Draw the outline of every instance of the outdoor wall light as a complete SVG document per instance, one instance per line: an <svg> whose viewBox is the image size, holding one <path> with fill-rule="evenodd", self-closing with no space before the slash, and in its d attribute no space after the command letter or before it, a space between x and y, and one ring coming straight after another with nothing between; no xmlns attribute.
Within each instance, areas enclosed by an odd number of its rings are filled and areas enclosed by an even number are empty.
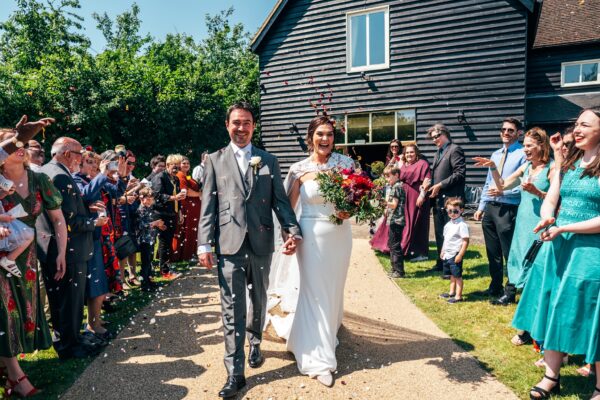
<svg viewBox="0 0 600 400"><path fill-rule="evenodd" d="M461 110L463 109L459 110L457 116L457 120L459 124L466 124L467 122L466 117L463 110Z"/></svg>

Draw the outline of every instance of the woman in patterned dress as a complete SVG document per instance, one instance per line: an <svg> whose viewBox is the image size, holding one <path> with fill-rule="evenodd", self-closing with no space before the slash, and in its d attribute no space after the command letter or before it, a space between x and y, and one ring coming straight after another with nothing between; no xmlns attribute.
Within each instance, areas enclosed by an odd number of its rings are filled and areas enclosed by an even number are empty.
<svg viewBox="0 0 600 400"><path fill-rule="evenodd" d="M22 276L18 278L0 271L0 366L7 367L8 377L7 395L12 393L23 396L30 396L37 392L18 364L17 355L24 353L30 353L38 349L46 349L53 345L43 309L40 304L38 275L38 266L35 242L15 260ZM21 148L7 158L1 168L2 174L15 183L16 191L2 200L3 207L7 211L20 204L28 214L20 220L34 229L37 217L44 211L49 215L58 238L59 248L57 267L64 275L67 233L65 221L61 209L62 197L50 180L45 174L35 173L28 168L27 150ZM8 139L15 133L7 132L0 135L0 141ZM52 279L62 279L59 271L56 276L43 277L46 281Z"/></svg>

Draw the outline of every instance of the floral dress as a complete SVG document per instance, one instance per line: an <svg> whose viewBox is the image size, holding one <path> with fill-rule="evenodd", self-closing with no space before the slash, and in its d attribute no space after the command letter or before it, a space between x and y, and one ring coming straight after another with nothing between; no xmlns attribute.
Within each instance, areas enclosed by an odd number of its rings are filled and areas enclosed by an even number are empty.
<svg viewBox="0 0 600 400"><path fill-rule="evenodd" d="M36 252L36 244L34 241L15 261L22 274L21 279L14 276L8 277L4 270L0 270L0 357L14 357L21 353L30 353L37 349L47 349L53 344L43 309L40 305L38 274L38 262ZM16 192L2 200L3 207L7 211L20 204L29 215L20 220L30 227L35 228L35 222L38 216L45 210L56 210L61 208L62 198L60 193L45 174L37 173L27 169L29 190L29 197L23 198Z"/></svg>

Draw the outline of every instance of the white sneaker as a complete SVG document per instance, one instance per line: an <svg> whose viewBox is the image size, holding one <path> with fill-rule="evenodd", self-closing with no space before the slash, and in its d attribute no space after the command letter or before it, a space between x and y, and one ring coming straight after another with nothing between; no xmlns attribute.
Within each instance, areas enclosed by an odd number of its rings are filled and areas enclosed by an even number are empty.
<svg viewBox="0 0 600 400"><path fill-rule="evenodd" d="M419 256L418 256L409 260L411 262L419 262L428 260L428 257L423 255Z"/></svg>
<svg viewBox="0 0 600 400"><path fill-rule="evenodd" d="M0 267L1 267L11 275L13 275L19 278L22 276L20 271L18 267L14 261L10 260L6 257L3 257L0 261Z"/></svg>

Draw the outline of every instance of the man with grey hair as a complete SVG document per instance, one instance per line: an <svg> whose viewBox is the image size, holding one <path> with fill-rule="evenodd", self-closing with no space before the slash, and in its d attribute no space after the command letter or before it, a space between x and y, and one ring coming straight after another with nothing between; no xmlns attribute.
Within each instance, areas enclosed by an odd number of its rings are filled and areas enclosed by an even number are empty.
<svg viewBox="0 0 600 400"><path fill-rule="evenodd" d="M96 226L101 226L107 223L107 217L93 218L84 202L80 190L70 174L78 171L81 162L83 149L77 140L63 136L54 142L51 150L52 160L41 168L40 172L45 173L60 192L63 198L61 208L64 215L68 233L66 257L66 271L64 276L59 282L52 279L56 271L56 259L58 250L57 241L52 223L45 212L36 221L38 254L47 291L55 336L54 347L61 359L82 358L97 354L100 349L98 344L84 339L79 333L83 318L83 311L87 271L87 262L93 254L93 233Z"/></svg>

